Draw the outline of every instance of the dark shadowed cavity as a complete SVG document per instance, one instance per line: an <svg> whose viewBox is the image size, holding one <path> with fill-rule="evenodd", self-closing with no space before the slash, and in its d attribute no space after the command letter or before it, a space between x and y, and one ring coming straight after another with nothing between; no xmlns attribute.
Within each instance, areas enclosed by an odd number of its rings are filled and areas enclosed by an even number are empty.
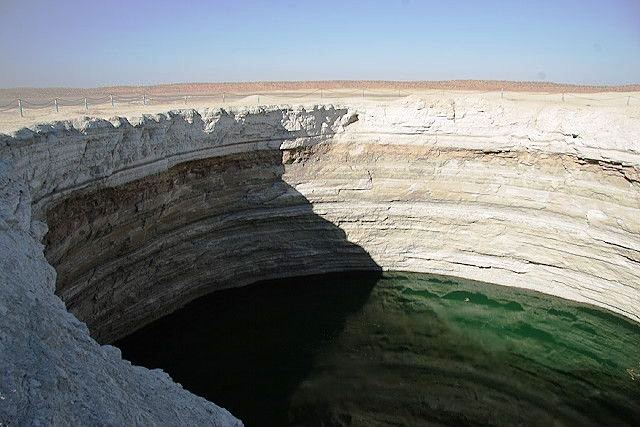
<svg viewBox="0 0 640 427"><path fill-rule="evenodd" d="M151 368L162 368L188 389L229 409L249 426L325 426L440 425L461 426L564 425L569 426L636 425L640 415L640 326L604 311L538 293L452 278L410 273L357 273L353 272L275 280L211 294L117 342L127 359Z"/></svg>

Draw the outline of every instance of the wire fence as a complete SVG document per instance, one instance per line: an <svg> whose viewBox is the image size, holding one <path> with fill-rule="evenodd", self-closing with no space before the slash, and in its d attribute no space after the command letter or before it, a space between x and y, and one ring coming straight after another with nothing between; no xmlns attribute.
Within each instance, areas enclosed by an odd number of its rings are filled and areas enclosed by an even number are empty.
<svg viewBox="0 0 640 427"><path fill-rule="evenodd" d="M365 100L388 99L400 98L415 94L420 95L444 96L459 95L475 95L480 96L490 94L498 95L500 100L515 101L539 100L556 102L560 101L567 102L584 101L590 105L594 103L605 104L616 101L621 105L640 105L640 96L625 94L597 97L592 94L584 94L549 92L528 93L524 94L519 92L507 92L503 90L478 91L470 90L431 90L410 92L399 90L388 90L381 92L364 89L316 89L309 92L279 92L241 93L225 92L190 94L151 94L143 93L137 94L107 95L92 97L70 98L60 98L31 100L22 98L15 98L11 100L0 100L0 113L14 113L24 117L25 112L31 110L47 110L59 112L64 108L79 107L87 111L91 108L116 107L124 105L144 106L176 103L181 104L186 108L197 102L212 101L223 104L239 101L248 98L256 98L253 103L260 104L261 99L265 101L276 99L294 99L302 101L306 98L324 100L351 98L357 97Z"/></svg>

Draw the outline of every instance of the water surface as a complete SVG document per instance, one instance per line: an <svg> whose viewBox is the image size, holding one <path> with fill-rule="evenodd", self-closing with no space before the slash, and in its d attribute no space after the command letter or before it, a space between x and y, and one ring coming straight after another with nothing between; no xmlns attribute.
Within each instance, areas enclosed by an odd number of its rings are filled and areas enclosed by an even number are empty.
<svg viewBox="0 0 640 427"><path fill-rule="evenodd" d="M640 425L640 326L606 311L533 292L446 277L409 273L350 273L303 277L264 282L243 288L219 292L200 298L178 311L151 324L117 343L127 359L150 368L161 368L189 390L228 409L248 426L316 426L449 425L453 426L512 425L569 426L604 425Z"/></svg>

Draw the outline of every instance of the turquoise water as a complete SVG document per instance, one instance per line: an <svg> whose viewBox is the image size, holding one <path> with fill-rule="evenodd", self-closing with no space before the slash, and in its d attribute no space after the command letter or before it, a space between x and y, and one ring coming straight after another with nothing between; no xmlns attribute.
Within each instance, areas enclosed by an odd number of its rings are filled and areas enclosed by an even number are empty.
<svg viewBox="0 0 640 427"><path fill-rule="evenodd" d="M353 273L303 277L265 282L243 288L219 292L202 298L116 343L130 361L152 368L162 368L186 388L225 407L250 426L311 426L444 425L461 426L500 425L581 426L640 425L640 326L603 310L527 291L445 277L408 273Z"/></svg>

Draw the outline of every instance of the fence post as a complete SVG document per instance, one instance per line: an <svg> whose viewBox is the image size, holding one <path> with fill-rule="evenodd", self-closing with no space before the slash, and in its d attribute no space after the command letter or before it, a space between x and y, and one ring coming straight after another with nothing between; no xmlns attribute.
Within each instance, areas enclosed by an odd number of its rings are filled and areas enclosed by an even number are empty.
<svg viewBox="0 0 640 427"><path fill-rule="evenodd" d="M501 99L504 99L504 88L502 88L501 91Z"/></svg>
<svg viewBox="0 0 640 427"><path fill-rule="evenodd" d="M257 96L257 103L259 106L260 102L260 98L261 97Z"/></svg>
<svg viewBox="0 0 640 427"><path fill-rule="evenodd" d="M630 104L630 96L628 96L627 103L626 105L629 106Z"/></svg>
<svg viewBox="0 0 640 427"><path fill-rule="evenodd" d="M184 96L184 104L187 105L187 96Z"/></svg>
<svg viewBox="0 0 640 427"><path fill-rule="evenodd" d="M562 102L565 102L565 95L566 94L562 93Z"/></svg>
<svg viewBox="0 0 640 427"><path fill-rule="evenodd" d="M88 104L86 96L84 99L85 110L88 110Z"/></svg>
<svg viewBox="0 0 640 427"><path fill-rule="evenodd" d="M362 89L362 97L364 100L365 96L365 89Z"/></svg>
<svg viewBox="0 0 640 427"><path fill-rule="evenodd" d="M324 90L320 89L320 98L323 99L323 91Z"/></svg>
<svg viewBox="0 0 640 427"><path fill-rule="evenodd" d="M143 94L143 105L146 105L146 94Z"/></svg>
<svg viewBox="0 0 640 427"><path fill-rule="evenodd" d="M21 99L18 99L18 106L21 118L22 116L23 118L23 110L22 103Z"/></svg>
<svg viewBox="0 0 640 427"><path fill-rule="evenodd" d="M110 100L112 108L114 107L114 99L112 94L110 94Z"/></svg>
<svg viewBox="0 0 640 427"><path fill-rule="evenodd" d="M225 92L223 92L222 95L222 102L225 103Z"/></svg>
<svg viewBox="0 0 640 427"><path fill-rule="evenodd" d="M59 112L58 101L58 99L56 98L54 99L55 111L58 112Z"/></svg>

